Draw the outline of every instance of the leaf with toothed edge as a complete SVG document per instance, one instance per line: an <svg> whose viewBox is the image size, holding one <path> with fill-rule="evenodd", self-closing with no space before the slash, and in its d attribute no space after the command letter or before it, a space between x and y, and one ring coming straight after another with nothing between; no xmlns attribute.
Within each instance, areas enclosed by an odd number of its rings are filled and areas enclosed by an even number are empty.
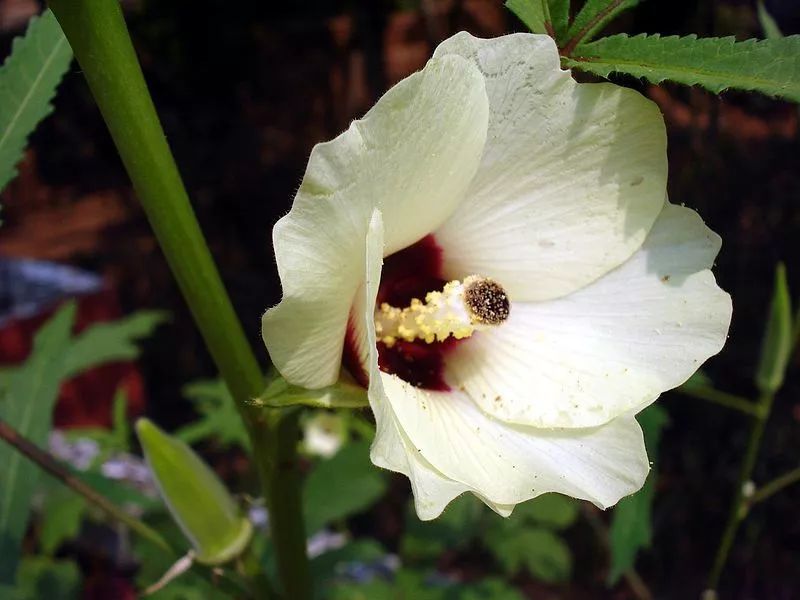
<svg viewBox="0 0 800 600"><path fill-rule="evenodd" d="M636 416L642 428L650 459L654 465L643 487L638 492L621 500L614 509L610 531L610 546L611 562L607 582L609 586L614 585L624 573L633 567L639 551L650 547L652 538L652 506L655 493L656 466L662 429L669 424L668 413L659 405L653 404Z"/></svg>
<svg viewBox="0 0 800 600"><path fill-rule="evenodd" d="M586 71L604 77L612 73L621 73L643 78L655 84L668 80L687 85L697 85L715 93L732 88L800 101L800 36L791 36L778 39L736 41L734 37L718 38L698 38L694 35L665 37L644 34L631 37L625 34L619 34L578 46L572 55L563 59L564 66Z"/></svg>
<svg viewBox="0 0 800 600"><path fill-rule="evenodd" d="M638 5L641 0L587 0L575 17L566 34L566 38L571 40L577 38L574 43L589 41L609 23L622 13Z"/></svg>
<svg viewBox="0 0 800 600"><path fill-rule="evenodd" d="M72 51L54 15L47 9L42 15L31 19L26 35L14 40L11 54L0 68L0 191L16 174L16 165L19 161L29 136L39 122L49 115L53 108L51 102L57 87L72 60Z"/></svg>
<svg viewBox="0 0 800 600"><path fill-rule="evenodd" d="M534 33L543 34L547 33L546 23L549 22L549 12L547 4L547 0L507 0L504 5L512 12Z"/></svg>
<svg viewBox="0 0 800 600"><path fill-rule="evenodd" d="M567 32L569 25L570 0L548 0L550 16L553 30L560 45L562 41L566 41Z"/></svg>

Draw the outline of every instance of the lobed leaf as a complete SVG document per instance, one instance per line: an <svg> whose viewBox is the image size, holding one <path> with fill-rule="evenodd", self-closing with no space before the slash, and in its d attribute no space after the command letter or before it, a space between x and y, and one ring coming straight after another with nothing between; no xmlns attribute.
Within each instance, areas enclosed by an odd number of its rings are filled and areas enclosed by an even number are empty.
<svg viewBox="0 0 800 600"><path fill-rule="evenodd" d="M344 447L330 459L318 463L305 482L303 496L305 521L308 534L312 534L331 522L343 519L366 509L380 498L386 492L387 484L384 474L373 466L369 458L369 442L357 442Z"/></svg>
<svg viewBox="0 0 800 600"><path fill-rule="evenodd" d="M566 41L567 33L569 26L569 22L570 0L548 0L552 27L558 42Z"/></svg>
<svg viewBox="0 0 800 600"><path fill-rule="evenodd" d="M70 338L76 311L75 302L68 302L45 323L35 336L33 351L24 364L4 372L1 385L3 398L0 404L0 417L37 445L45 447L52 424L52 415L62 381L89 368L106 362L133 358L139 353L132 341L148 334L157 323L163 320L162 313L149 312L139 313L121 321L94 326L75 338ZM31 499L37 485L39 472L38 467L31 463L9 445L0 442L0 555L9 559L0 561L0 585L12 582L18 562L19 547L27 526ZM115 441L126 446L129 432L125 418L125 400L118 395L114 402Z"/></svg>
<svg viewBox="0 0 800 600"><path fill-rule="evenodd" d="M568 546L558 535L547 529L527 526L520 528L500 528L490 531L486 538L487 544L505 572L512 577L524 568L539 580L551 583L563 582L569 579L572 568L572 557Z"/></svg>
<svg viewBox="0 0 800 600"><path fill-rule="evenodd" d="M45 554L52 556L66 540L73 538L78 534L87 506L85 499L66 487L62 487L54 489L46 496L42 516L41 527L38 540L42 550Z"/></svg>
<svg viewBox="0 0 800 600"><path fill-rule="evenodd" d="M417 517L412 503L408 506L404 534L400 542L400 552L404 562L433 561L439 558L445 551L460 548L470 543L477 534L484 511L484 505L471 494L463 494L450 503L439 518L429 521L420 521Z"/></svg>
<svg viewBox="0 0 800 600"><path fill-rule="evenodd" d="M777 39L736 41L734 37L718 38L698 38L694 35L682 37L675 36L665 37L644 34L631 37L624 33L604 38L591 43L579 45L571 55L563 59L564 65L605 77L612 73L621 73L643 78L655 84L668 80L687 85L697 85L715 93L731 88L758 92L800 102L800 36L795 35Z"/></svg>
<svg viewBox="0 0 800 600"><path fill-rule="evenodd" d="M588 42L609 23L623 12L632 8L639 4L642 0L587 0L568 29L566 36L574 46L580 42Z"/></svg>
<svg viewBox="0 0 800 600"><path fill-rule="evenodd" d="M190 445L212 437L222 447L238 446L245 450L250 451L250 441L229 389L223 380L219 379L197 381L186 385L182 391L184 396L188 398L193 404L200 416L175 432L175 436Z"/></svg>
<svg viewBox="0 0 800 600"><path fill-rule="evenodd" d="M578 501L563 495L555 493L547 493L518 505L508 519L509 523L520 522L532 522L549 529L560 530L566 529L575 523L579 514L579 506Z"/></svg>
<svg viewBox="0 0 800 600"><path fill-rule="evenodd" d="M75 304L70 302L61 308L36 334L31 358L11 375L4 401L0 405L0 416L21 434L40 446L44 445L51 426L53 410L58 394L65 355L70 343L70 334L75 318ZM19 548L27 526L32 494L35 488L39 469L8 444L0 443L0 557L0 584L13 584L19 557Z"/></svg>
<svg viewBox="0 0 800 600"><path fill-rule="evenodd" d="M519 18L533 33L544 34L548 34L546 23L550 22L549 12L547 0L506 0L505 6Z"/></svg>
<svg viewBox="0 0 800 600"><path fill-rule="evenodd" d="M139 356L140 349L135 342L150 335L157 326L167 320L167 313L160 311L139 311L128 317L112 322L96 324L88 328L75 338L70 346L69 353L65 358L63 378L68 379L90 368L109 362L132 360Z"/></svg>
<svg viewBox="0 0 800 600"><path fill-rule="evenodd" d="M55 560L45 557L30 557L23 560L20 566L15 591L7 596L0 596L9 600L71 600L80 597L81 587L81 575L78 566L73 561Z"/></svg>
<svg viewBox="0 0 800 600"><path fill-rule="evenodd" d="M617 582L622 574L634 566L636 557L640 549L649 547L652 540L651 511L655 490L654 483L656 474L654 468L650 473L643 487L636 493L621 500L614 510L610 531L611 564L607 581L610 586ZM656 464L662 428L668 423L668 416L665 410L657 405L651 405L636 417L642 427L650 460Z"/></svg>
<svg viewBox="0 0 800 600"><path fill-rule="evenodd" d="M14 40L11 54L0 68L0 191L17 174L16 166L20 159L28 138L39 122L52 112L51 102L58 85L72 60L72 51L58 23L50 10L46 10L42 15L31 20L25 35Z"/></svg>

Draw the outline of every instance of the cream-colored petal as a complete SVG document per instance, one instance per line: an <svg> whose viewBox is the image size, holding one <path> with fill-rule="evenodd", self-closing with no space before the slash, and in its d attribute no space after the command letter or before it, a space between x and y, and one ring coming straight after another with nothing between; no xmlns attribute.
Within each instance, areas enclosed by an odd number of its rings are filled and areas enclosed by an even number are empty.
<svg viewBox="0 0 800 600"><path fill-rule="evenodd" d="M539 303L514 303L508 321L491 331L480 332L461 345L447 358L447 381L466 390L486 412L502 420L543 427L585 427L601 425L626 412L643 408L661 393L684 382L706 359L720 351L726 339L731 317L731 297L717 286L710 268L721 242L693 210L667 204L641 249L620 267L583 289L563 298Z"/></svg>
<svg viewBox="0 0 800 600"><path fill-rule="evenodd" d="M483 41L463 32L441 43L434 56L462 56L473 62L485 76L490 109L488 138L482 161L465 200L435 235L444 252L445 276L452 279L475 273L492 277L504 285L513 301L553 299L577 290L622 263L640 247L661 208L666 189L667 167L665 126L657 106L637 92L607 83L578 85L567 71L560 70L558 50L550 36L515 34Z"/></svg>
<svg viewBox="0 0 800 600"><path fill-rule="evenodd" d="M485 140L488 117L488 105L483 78L478 69L463 57L451 56L431 60L424 69L392 87L362 119L353 122L349 129L332 141L315 146L291 211L276 224L272 237L284 295L282 302L263 315L262 335L275 365L289 382L314 389L332 384L338 376L347 319L356 290L363 278L364 237L373 209L383 211L386 225L384 253L389 254L417 241L439 226L454 211L477 168Z"/></svg>
<svg viewBox="0 0 800 600"><path fill-rule="evenodd" d="M372 216L366 238L365 278L355 299L352 322L355 350L370 375L369 395L376 422L376 436L371 449L371 460L377 466L405 474L411 481L417 514L421 520L429 520L439 516L448 503L469 488L444 476L414 451L407 437L397 426L396 419L384 394L378 369L374 319L376 296L380 280L384 241L383 215L376 209Z"/></svg>
<svg viewBox="0 0 800 600"><path fill-rule="evenodd" d="M381 378L386 397L396 418L396 423L420 455L444 476L468 486L471 491L502 509L547 492L556 492L590 501L603 508L613 505L621 498L638 490L644 482L649 468L641 431L635 419L629 415L622 416L600 427L581 429L545 429L504 423L486 414L464 393L459 391L437 392L419 389L390 374L382 373Z"/></svg>
<svg viewBox="0 0 800 600"><path fill-rule="evenodd" d="M554 491L589 500L605 508L641 487L648 470L647 459L639 426L631 416L624 416L601 428L576 430L546 430L505 424L485 414L462 392L431 392L412 387L395 376L379 372L374 323L375 300L380 277L383 244L381 214L375 210L367 236L366 277L353 307L363 318L354 321L356 344L369 370L369 398L376 420L376 436L370 453L375 464L407 475L411 482L417 512L422 520L437 517L446 505L462 492L471 491L498 513L507 516L515 504L546 492Z"/></svg>

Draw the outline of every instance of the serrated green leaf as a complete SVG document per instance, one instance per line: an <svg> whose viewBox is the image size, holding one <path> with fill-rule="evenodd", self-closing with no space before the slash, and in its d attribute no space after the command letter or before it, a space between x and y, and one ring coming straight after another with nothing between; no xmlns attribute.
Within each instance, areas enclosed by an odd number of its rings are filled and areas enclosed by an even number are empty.
<svg viewBox="0 0 800 600"><path fill-rule="evenodd" d="M757 13L759 22L765 35L766 39L775 39L784 37L776 22L766 9L763 0L759 0L757 4Z"/></svg>
<svg viewBox="0 0 800 600"><path fill-rule="evenodd" d="M523 595L517 590L501 579L493 578L487 578L475 584L466 584L462 586L462 590L456 597L460 600L524 600Z"/></svg>
<svg viewBox="0 0 800 600"><path fill-rule="evenodd" d="M202 380L188 384L182 390L184 396L190 400L200 415L198 419L175 432L174 436L189 444L194 444L200 441L211 438L224 447L236 446L249 451L250 445L248 436L227 385L220 379Z"/></svg>
<svg viewBox="0 0 800 600"><path fill-rule="evenodd" d="M565 542L556 534L550 530L536 527L526 526L513 528L504 527L490 530L486 537L487 545L494 555L505 572L512 577L525 567L536 578L546 582L555 583L567 581L570 577L572 566L571 552Z"/></svg>
<svg viewBox="0 0 800 600"><path fill-rule="evenodd" d="M792 309L786 274L785 266L781 262L776 268L772 299L766 325L755 379L758 389L763 393L774 393L782 386L794 343Z"/></svg>
<svg viewBox="0 0 800 600"><path fill-rule="evenodd" d="M51 102L57 87L72 60L72 51L52 12L47 9L41 16L31 19L25 36L14 40L11 54L0 68L0 191L17 174L16 166L20 159L28 138L35 128L52 110Z"/></svg>
<svg viewBox="0 0 800 600"><path fill-rule="evenodd" d="M390 582L377 578L361 583L342 582L331 587L322 597L328 600L523 600L523 595L503 580L496 578L487 578L479 581L462 584L448 582L430 572L403 568L396 573L394 580Z"/></svg>
<svg viewBox="0 0 800 600"><path fill-rule="evenodd" d="M68 561L57 561L44 557L32 557L24 559L20 565L17 581L17 588L11 598L15 600L74 600L80 596L80 572L75 563Z"/></svg>
<svg viewBox="0 0 800 600"><path fill-rule="evenodd" d="M566 40L569 23L570 0L548 0L552 26L553 30L556 35L556 40L559 42L565 42ZM559 43L559 46L563 45Z"/></svg>
<svg viewBox="0 0 800 600"><path fill-rule="evenodd" d="M47 495L43 509L38 539L43 552L48 555L53 555L65 541L75 537L78 533L86 508L86 501L80 496L62 486Z"/></svg>
<svg viewBox="0 0 800 600"><path fill-rule="evenodd" d="M340 548L326 552L311 560L310 567L312 577L315 583L314 588L320 595L325 595L325 588L331 586L331 581L335 579L338 567L354 562L367 563L377 560L386 555L386 551L377 541L370 539L354 540Z"/></svg>
<svg viewBox="0 0 800 600"><path fill-rule="evenodd" d="M633 567L638 553L641 549L650 547L652 539L652 506L655 490L656 469L653 465L643 488L631 496L622 499L615 508L610 529L611 566L607 580L608 585L614 585L625 571ZM649 456L652 463L656 463L662 430L669 420L666 412L660 405L651 405L636 417L642 427Z"/></svg>
<svg viewBox="0 0 800 600"><path fill-rule="evenodd" d="M576 46L578 42L588 42L609 23L623 12L632 8L639 4L642 0L587 0L575 17L566 34L568 40L576 40L572 43Z"/></svg>
<svg viewBox="0 0 800 600"><path fill-rule="evenodd" d="M44 445L51 426L53 408L57 398L65 354L68 346L75 315L75 304L71 302L64 305L35 335L31 357L19 368L12 373L7 390L7 397L0 406L0 417L20 433L39 446ZM30 502L39 474L36 466L7 444L0 442L0 557L0 584L13 583L19 556L19 547L25 532L30 511Z"/></svg>
<svg viewBox="0 0 800 600"><path fill-rule="evenodd" d="M306 528L309 534L316 532L327 524L361 512L378 500L385 492L387 484L383 473L373 466L369 458L369 442L355 442L344 447L330 459L319 462L305 480L303 497Z"/></svg>
<svg viewBox="0 0 800 600"><path fill-rule="evenodd" d="M160 311L139 311L127 317L115 321L93 325L74 338L65 361L63 377L68 379L90 368L109 362L133 360L139 356L140 349L135 342L150 335L157 326L167 320L167 313Z"/></svg>
<svg viewBox="0 0 800 600"><path fill-rule="evenodd" d="M547 0L506 0L505 6L519 18L528 28L532 33L548 34L546 23L550 23L549 10Z"/></svg>
<svg viewBox="0 0 800 600"><path fill-rule="evenodd" d="M420 521L411 502L406 512L405 531L400 543L400 553L405 561L415 561L436 560L446 549L457 549L469 543L475 535L481 518L484 513L484 505L471 494L464 494L449 504L440 517L431 521Z"/></svg>
<svg viewBox="0 0 800 600"><path fill-rule="evenodd" d="M579 506L577 500L555 493L548 493L537 497L532 500L519 504L509 518L510 522L532 522L547 528L559 530L564 529L574 524L579 514Z"/></svg>
<svg viewBox="0 0 800 600"><path fill-rule="evenodd" d="M781 39L736 41L734 37L718 38L698 38L693 35L683 37L651 35L639 35L632 37L621 33L579 46L570 57L563 57L563 65L606 77L612 73L621 73L643 78L655 84L668 80L687 85L697 85L715 93L732 88L800 101L800 36L789 36Z"/></svg>

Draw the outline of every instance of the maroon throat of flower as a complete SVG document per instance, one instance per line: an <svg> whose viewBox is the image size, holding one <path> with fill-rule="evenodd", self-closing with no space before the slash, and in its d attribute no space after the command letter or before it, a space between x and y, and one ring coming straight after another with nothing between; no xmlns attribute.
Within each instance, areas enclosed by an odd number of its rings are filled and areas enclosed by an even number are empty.
<svg viewBox="0 0 800 600"><path fill-rule="evenodd" d="M393 374L414 386L435 391L448 391L450 387L444 377L446 355L475 331L502 324L509 316L510 304L505 292L499 284L488 278L472 275L463 280L447 282L442 274L442 252L430 234L413 245L385 258L377 296L376 327L379 368L384 372ZM368 379L358 356L353 328L349 326L343 353L343 364L358 381L366 386Z"/></svg>

